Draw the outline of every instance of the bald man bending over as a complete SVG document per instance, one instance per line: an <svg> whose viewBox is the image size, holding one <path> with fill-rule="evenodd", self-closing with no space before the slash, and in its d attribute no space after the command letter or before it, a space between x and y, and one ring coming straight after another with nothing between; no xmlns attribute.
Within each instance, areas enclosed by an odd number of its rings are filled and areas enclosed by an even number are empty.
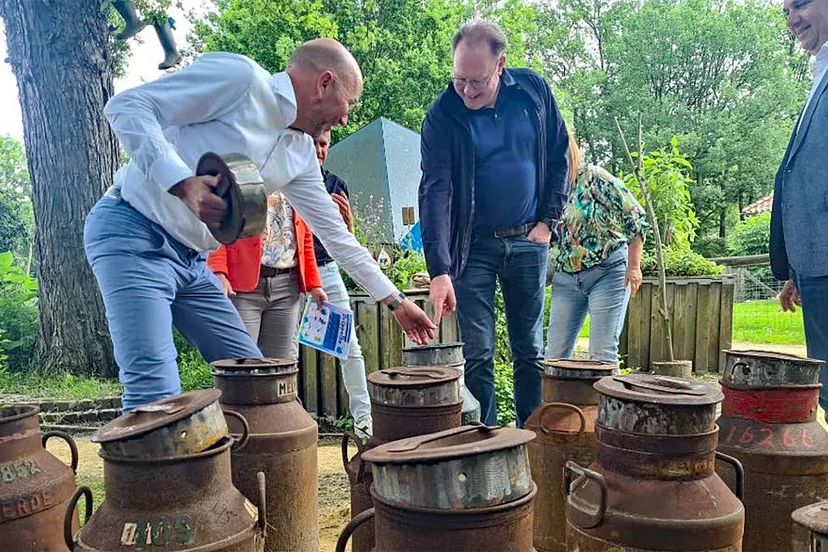
<svg viewBox="0 0 828 552"><path fill-rule="evenodd" d="M85 228L85 251L102 293L124 392L123 403L126 410L181 392L171 327L176 326L207 360L261 356L235 309L204 261L207 253L219 245L208 230L221 222L228 205L213 193L217 178L193 175L198 160L205 151L246 154L260 169L268 195L279 189L338 263L372 296L388 306L409 337L417 343L427 343L435 328L424 312L399 292L350 233L325 188L315 153L314 140L335 125L346 125L349 109L362 94L362 75L356 61L342 45L331 39L316 39L297 48L284 72L271 74L245 56L221 52L205 54L187 68L112 97L104 112L131 160L115 174L115 183L89 213Z"/></svg>

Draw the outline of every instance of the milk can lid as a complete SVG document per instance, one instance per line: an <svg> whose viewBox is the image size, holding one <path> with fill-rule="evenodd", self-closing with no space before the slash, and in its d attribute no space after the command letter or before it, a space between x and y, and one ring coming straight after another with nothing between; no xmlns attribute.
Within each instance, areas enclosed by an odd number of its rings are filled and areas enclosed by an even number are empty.
<svg viewBox="0 0 828 552"><path fill-rule="evenodd" d="M248 375L266 375L290 373L294 371L298 371L298 364L296 360L291 358L240 358L236 359L225 359L212 362L213 374Z"/></svg>
<svg viewBox="0 0 828 552"><path fill-rule="evenodd" d="M541 362L544 367L544 371L548 375L564 378L580 379L591 378L599 378L612 375L613 371L618 369L617 364L596 360L568 359L548 359Z"/></svg>
<svg viewBox="0 0 828 552"><path fill-rule="evenodd" d="M445 366L410 366L384 369L368 374L368 380L371 384L383 387L406 388L415 388L435 386L459 380L461 373L458 369Z"/></svg>
<svg viewBox="0 0 828 552"><path fill-rule="evenodd" d="M91 441L97 443L108 443L137 437L184 419L218 401L222 391L216 389L207 389L188 392L159 400L136 408L122 415L104 426L91 436Z"/></svg>
<svg viewBox="0 0 828 552"><path fill-rule="evenodd" d="M449 349L462 348L464 344L463 342L444 342L442 343L433 343L426 345L418 345L403 347L403 352L414 352L428 350L442 350Z"/></svg>
<svg viewBox="0 0 828 552"><path fill-rule="evenodd" d="M624 376L617 375L603 378L594 384L595 390L604 395L623 400L653 404L698 406L711 405L721 402L724 397L721 391L711 385L686 379L664 376L645 374L631 374Z"/></svg>
<svg viewBox="0 0 828 552"><path fill-rule="evenodd" d="M799 508L792 513L792 519L797 523L805 527L814 532L822 534L828 534L828 501L824 501Z"/></svg>
<svg viewBox="0 0 828 552"><path fill-rule="evenodd" d="M531 431L506 427L486 426L482 424L474 424L451 429L431 434L421 435L383 444L363 453L363 459L368 462L378 464L396 464L429 463L484 454L517 447L524 445L535 438L535 433Z"/></svg>

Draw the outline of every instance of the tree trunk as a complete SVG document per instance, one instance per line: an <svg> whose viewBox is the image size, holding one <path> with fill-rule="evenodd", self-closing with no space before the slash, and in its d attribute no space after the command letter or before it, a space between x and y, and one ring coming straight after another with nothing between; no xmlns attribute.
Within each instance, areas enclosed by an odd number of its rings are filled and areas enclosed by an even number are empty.
<svg viewBox="0 0 828 552"><path fill-rule="evenodd" d="M40 312L34 366L48 373L69 371L78 374L114 375L116 369L102 301L83 250L83 225L87 213L110 184L119 160L117 142L103 115L104 105L113 93L113 59L110 53L108 3L94 0L0 0L0 13L5 23L10 64L17 80L23 116L24 138L31 180L36 229L35 258L38 266Z"/></svg>

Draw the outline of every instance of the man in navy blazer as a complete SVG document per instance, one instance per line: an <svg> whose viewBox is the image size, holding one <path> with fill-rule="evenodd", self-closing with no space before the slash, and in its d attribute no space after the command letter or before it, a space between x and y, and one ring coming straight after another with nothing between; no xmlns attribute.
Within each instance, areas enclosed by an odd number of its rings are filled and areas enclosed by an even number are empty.
<svg viewBox="0 0 828 552"><path fill-rule="evenodd" d="M779 298L784 310L795 311L795 305L802 305L808 356L828 362L828 159L828 65L828 0L784 0L783 8L789 29L797 38L804 49L814 55L814 83L792 134L788 147L776 176L771 223L770 250L771 266L775 278L787 281ZM820 403L824 410L828 410L828 385L821 388ZM828 366L824 364L820 378L823 384L828 384Z"/></svg>

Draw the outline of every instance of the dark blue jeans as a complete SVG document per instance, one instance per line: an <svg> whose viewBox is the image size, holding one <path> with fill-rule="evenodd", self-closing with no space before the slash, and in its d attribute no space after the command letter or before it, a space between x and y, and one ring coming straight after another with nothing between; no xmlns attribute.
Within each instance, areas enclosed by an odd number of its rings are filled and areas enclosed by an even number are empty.
<svg viewBox="0 0 828 552"><path fill-rule="evenodd" d="M824 385L820 390L819 404L826 412L826 418L828 418L828 277L802 277L796 276L795 281L801 296L806 344L808 357L820 360L826 363L821 367L820 382Z"/></svg>
<svg viewBox="0 0 828 552"><path fill-rule="evenodd" d="M542 401L543 320L544 290L549 246L533 243L525 236L506 238L479 236L472 241L467 263L461 276L454 283L457 301L458 321L466 359L465 378L467 387L481 403L481 422L490 425L496 424L494 371L495 335L495 281L499 280L504 296L506 320L513 361L514 392L518 427L522 427L523 423Z"/></svg>

